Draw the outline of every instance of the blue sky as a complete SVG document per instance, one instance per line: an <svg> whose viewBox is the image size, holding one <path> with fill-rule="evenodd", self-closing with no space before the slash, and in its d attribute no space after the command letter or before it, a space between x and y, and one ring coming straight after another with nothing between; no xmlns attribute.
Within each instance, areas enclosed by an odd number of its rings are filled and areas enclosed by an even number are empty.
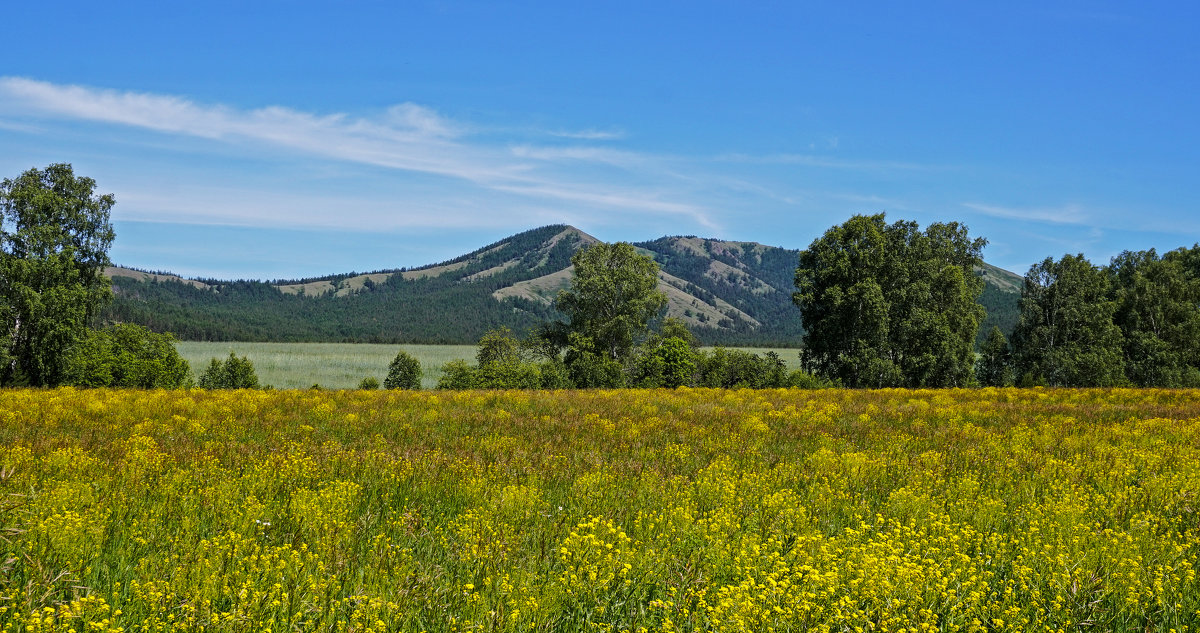
<svg viewBox="0 0 1200 633"><path fill-rule="evenodd" d="M563 221L611 242L690 234L800 248L852 214L886 212L890 220L961 221L989 241L986 260L1019 273L1043 257L1082 252L1099 264L1125 249L1171 249L1200 241L1200 47L1194 43L1200 4L1180 2L933 2L887 3L603 2L67 2L6 6L6 36L0 39L0 177L64 161L116 196L113 260L124 265L221 278L281 278L421 265L449 258L524 229Z"/></svg>

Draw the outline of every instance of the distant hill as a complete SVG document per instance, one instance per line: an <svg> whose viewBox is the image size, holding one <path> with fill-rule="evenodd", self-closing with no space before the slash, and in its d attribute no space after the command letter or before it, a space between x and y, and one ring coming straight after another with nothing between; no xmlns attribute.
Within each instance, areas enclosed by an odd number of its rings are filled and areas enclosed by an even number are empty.
<svg viewBox="0 0 1200 633"><path fill-rule="evenodd" d="M395 342L418 343L474 343L486 330L505 325L520 334L541 322L560 317L552 305L558 292L570 285L572 253L598 240L572 226L554 225L523 232L454 259L414 269L399 269L270 282L186 279L171 274L114 267L106 271L113 281L115 300L105 316L107 320L138 323L191 340ZM797 346L802 332L799 313L790 300L799 251L750 243L688 237L665 237L634 245L660 263L659 287L669 296L668 314L685 320L707 344ZM983 333L996 323L1009 333L1014 323L1022 277L986 264L980 272L987 285L981 301L990 311Z"/></svg>

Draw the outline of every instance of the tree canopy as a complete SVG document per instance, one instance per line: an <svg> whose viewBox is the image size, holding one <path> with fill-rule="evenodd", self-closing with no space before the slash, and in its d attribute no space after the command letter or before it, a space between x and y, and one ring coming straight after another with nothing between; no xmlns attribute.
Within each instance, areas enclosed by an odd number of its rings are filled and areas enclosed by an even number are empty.
<svg viewBox="0 0 1200 633"><path fill-rule="evenodd" d="M1008 343L999 327L993 326L980 350L980 356L977 369L977 380L982 386L1001 387L1010 386L1012 382L1011 369L1011 355Z"/></svg>
<svg viewBox="0 0 1200 633"><path fill-rule="evenodd" d="M650 322L666 306L667 298L657 287L658 266L650 256L641 254L629 243L597 243L575 253L572 259L574 274L570 288L561 292L556 301L556 307L568 317L567 329L589 340L595 352L617 361L625 360L636 343L647 334Z"/></svg>
<svg viewBox="0 0 1200 633"><path fill-rule="evenodd" d="M401 349L391 362L383 385L385 389L421 389L422 368L418 359Z"/></svg>
<svg viewBox="0 0 1200 633"><path fill-rule="evenodd" d="M1019 384L1030 385L1097 387L1120 385L1124 382L1122 333L1112 319L1118 304L1109 296L1110 280L1104 270L1091 264L1082 254L1064 256L1058 261L1049 258L1031 267L1025 278L1020 303L1020 316L1012 337L1014 370Z"/></svg>
<svg viewBox="0 0 1200 633"><path fill-rule="evenodd" d="M856 217L830 229L801 253L795 279L794 303L800 307L805 331L804 365L809 371L852 387L935 387L966 386L972 379L976 334L985 310L977 303L985 282L974 272L981 263L981 250L987 241L969 236L966 227L956 223L934 223L922 232L915 222L900 221L887 225L883 214Z"/></svg>
<svg viewBox="0 0 1200 633"><path fill-rule="evenodd" d="M226 360L222 361L216 358L212 358L209 365L199 377L198 386L204 389L259 389L259 381L252 363L246 356L238 358L232 350Z"/></svg>
<svg viewBox="0 0 1200 633"><path fill-rule="evenodd" d="M87 333L87 325L112 296L109 282L102 272L109 262L107 253L114 237L109 215L115 199L111 194L96 195L94 179L76 176L69 164L53 164L42 170L32 168L16 178L0 181L0 347L0 384L56 385L66 379L70 349Z"/></svg>
<svg viewBox="0 0 1200 633"><path fill-rule="evenodd" d="M1126 376L1133 384L1141 386L1190 387L1200 386L1200 274L1200 246L1171 251L1160 257L1155 250L1122 253L1112 260L1107 270L1112 284L1110 295L1116 303L1113 320L1122 333Z"/></svg>
<svg viewBox="0 0 1200 633"><path fill-rule="evenodd" d="M192 373L188 364L177 351L174 338L170 333L159 334L134 324L119 324L102 329L91 330L72 347L66 379L69 384L86 387L178 388L192 385Z"/></svg>

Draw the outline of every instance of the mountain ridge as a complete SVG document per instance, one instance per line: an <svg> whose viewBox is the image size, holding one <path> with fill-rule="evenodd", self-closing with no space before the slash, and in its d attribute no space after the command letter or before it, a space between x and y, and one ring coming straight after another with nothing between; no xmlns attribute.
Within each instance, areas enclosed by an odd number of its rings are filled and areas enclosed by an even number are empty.
<svg viewBox="0 0 1200 633"><path fill-rule="evenodd" d="M570 256L598 239L575 227L560 223L524 231L449 260L419 267L347 273L308 278L266 281L190 279L162 271L152 272L114 266L105 271L113 280L115 301L104 316L105 320L138 323L159 331L171 331L184 340L220 340L433 343L473 343L488 329L505 326L519 332L559 316L553 305L554 297L571 282ZM633 244L641 252L652 256L660 266L659 287L668 297L668 315L683 319L706 344L798 346L802 332L799 312L791 302L792 281L800 250L760 244L689 236L667 236ZM982 333L993 323L1011 331L1021 277L986 263L979 272L987 284L981 301L990 311Z"/></svg>

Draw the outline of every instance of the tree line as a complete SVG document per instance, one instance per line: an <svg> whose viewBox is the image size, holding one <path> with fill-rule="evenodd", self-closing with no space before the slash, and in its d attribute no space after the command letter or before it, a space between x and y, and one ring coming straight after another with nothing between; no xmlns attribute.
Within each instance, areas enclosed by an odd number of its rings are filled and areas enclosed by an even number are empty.
<svg viewBox="0 0 1200 633"><path fill-rule="evenodd" d="M994 386L1079 386L1200 387L1200 244L1159 255L1154 249L1121 253L1106 266L1096 266L1080 254L1045 260L1031 267L1025 278L1018 323L1009 342L997 328L991 331L981 351L979 382Z"/></svg>
<svg viewBox="0 0 1200 633"><path fill-rule="evenodd" d="M977 355L976 344L988 301L979 274L986 239L971 236L961 223L934 223L922 230L914 221L890 223L880 214L854 217L828 231L799 254L793 298L803 326L800 370L789 372L779 356L724 349L701 350L696 337L682 322L664 317L667 297L657 289L658 263L628 243L596 244L577 251L562 243L536 264L558 269L569 255L575 276L549 309L526 311L521 319L542 314L542 322L519 339L506 323L493 323L480 340L475 364L459 361L446 365L440 388L752 387L823 386L869 387L1068 386L1200 386L1200 245L1160 254L1153 250L1122 253L1106 266L1095 266L1079 254L1039 262L1025 275L1012 339L992 327ZM123 323L96 327L101 312L112 300L111 282L103 275L114 234L109 218L114 196L95 194L95 181L75 175L69 164L55 164L0 181L0 386L75 384L80 386L181 387L196 384L189 369L174 347L174 336ZM213 360L198 382L208 388L258 386L248 359ZM392 362L384 388L411 388L420 384L420 363L402 353ZM410 283L396 274L386 284ZM525 236L541 244L543 235Z"/></svg>
<svg viewBox="0 0 1200 633"><path fill-rule="evenodd" d="M1032 266L1024 278L1011 342L998 327L991 328L977 358L972 348L985 310L979 303L983 282L969 272L980 266L984 239L971 237L960 223L934 223L922 231L913 222L886 224L884 215L856 216L830 230L801 253L794 298L805 326L803 366L817 375L850 387L921 387L1000 386L1109 387L1115 386L1200 387L1200 244L1159 255L1153 250L1121 253L1106 266L1095 266L1081 254L1046 259Z"/></svg>

